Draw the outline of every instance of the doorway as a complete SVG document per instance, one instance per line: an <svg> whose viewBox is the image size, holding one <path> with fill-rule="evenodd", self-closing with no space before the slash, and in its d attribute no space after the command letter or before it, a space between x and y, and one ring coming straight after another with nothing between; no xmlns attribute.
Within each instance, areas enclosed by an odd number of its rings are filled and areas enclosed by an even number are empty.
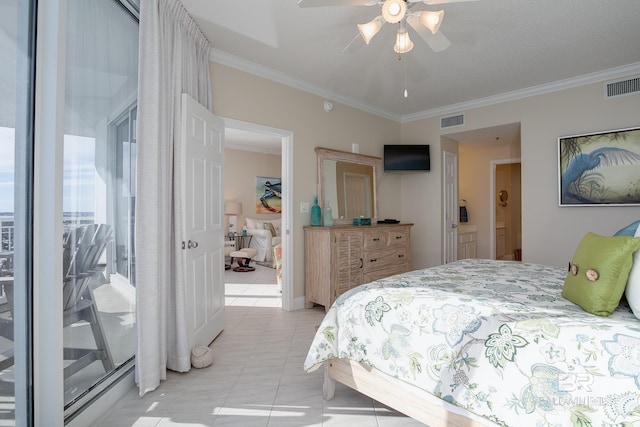
<svg viewBox="0 0 640 427"><path fill-rule="evenodd" d="M240 150L245 153L268 154L279 154L281 158L280 162L279 175L281 186L281 226L279 231L282 251L280 271L281 271L281 288L275 296L270 287L263 295L253 295L252 299L258 299L271 305L280 303L283 310L289 311L294 309L292 281L292 267L287 255L291 253L292 243L291 234L292 192L293 154L293 132L263 126L231 119L225 119L225 129L227 134L225 140L225 148ZM234 272L237 276L233 282L244 282L249 287L264 280L260 277L265 277L267 282L275 280L275 269L268 271L274 265L268 266L271 262L263 261L260 265L256 265L256 271L244 272ZM243 209L242 218L255 218L254 203L247 201ZM248 179L255 180L256 173L252 173ZM246 191L251 192L253 187L249 187ZM229 166L225 159L225 168ZM277 175L274 170L270 175ZM232 198L241 197L236 194ZM254 286L249 293L253 293ZM278 301L274 300L277 295Z"/></svg>
<svg viewBox="0 0 640 427"><path fill-rule="evenodd" d="M444 264L458 260L458 198L457 194L458 186L458 157L457 152L443 151L443 196L444 207L443 222Z"/></svg>
<svg viewBox="0 0 640 427"><path fill-rule="evenodd" d="M468 222L461 224L465 229L473 230L475 243L474 252L477 258L496 259L496 212L500 191L505 189L509 195L506 208L516 210L519 221L521 201L520 191L516 191L510 187L496 189L494 168L498 164L520 163L520 123L512 123L486 128L470 130L441 136L441 142L447 145L447 150L458 153L458 171L457 175L458 189L458 203L464 203ZM521 250L521 242L517 241L521 233L519 229L508 231L513 238L509 251ZM508 255L506 241L503 257ZM445 205L441 210L445 215ZM516 222L521 229L520 221Z"/></svg>
<svg viewBox="0 0 640 427"><path fill-rule="evenodd" d="M522 261L522 255L521 195L521 166L520 159L508 159L491 162L492 169L491 182L492 193L491 198L494 208L494 214L492 220L494 242L491 249L494 259Z"/></svg>

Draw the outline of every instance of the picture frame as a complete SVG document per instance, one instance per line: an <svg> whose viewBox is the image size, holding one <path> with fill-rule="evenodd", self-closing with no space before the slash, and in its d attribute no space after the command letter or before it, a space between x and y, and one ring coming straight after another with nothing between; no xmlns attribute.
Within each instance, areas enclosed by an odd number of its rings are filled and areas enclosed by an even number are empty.
<svg viewBox="0 0 640 427"><path fill-rule="evenodd" d="M281 198L282 186L282 181L280 177L272 177L256 176L255 195L255 209L256 213L261 214L282 213L282 202Z"/></svg>
<svg viewBox="0 0 640 427"><path fill-rule="evenodd" d="M640 206L640 127L586 134L558 137L558 190L560 206Z"/></svg>

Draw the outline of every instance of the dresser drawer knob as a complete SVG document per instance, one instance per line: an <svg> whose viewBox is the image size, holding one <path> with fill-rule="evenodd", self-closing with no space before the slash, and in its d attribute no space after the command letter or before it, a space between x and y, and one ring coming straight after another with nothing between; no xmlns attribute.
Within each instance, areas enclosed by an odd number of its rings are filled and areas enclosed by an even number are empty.
<svg viewBox="0 0 640 427"><path fill-rule="evenodd" d="M399 254L398 256L399 258L403 258L404 256L404 254Z"/></svg>
<svg viewBox="0 0 640 427"><path fill-rule="evenodd" d="M394 238L398 239L402 239L404 237L400 236L397 236Z"/></svg>
<svg viewBox="0 0 640 427"><path fill-rule="evenodd" d="M373 238L372 240L375 242L380 241L380 238Z"/></svg>

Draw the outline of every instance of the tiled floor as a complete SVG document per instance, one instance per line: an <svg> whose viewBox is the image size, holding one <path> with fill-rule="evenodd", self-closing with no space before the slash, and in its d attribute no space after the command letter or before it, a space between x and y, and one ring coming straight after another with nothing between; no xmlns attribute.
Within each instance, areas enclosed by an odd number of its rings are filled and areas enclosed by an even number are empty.
<svg viewBox="0 0 640 427"><path fill-rule="evenodd" d="M227 302L224 332L210 345L214 352L214 365L203 369L193 369L188 373L182 374L169 371L167 380L156 390L140 398L133 389L117 403L94 427L141 426L249 426L345 426L354 427L422 425L342 385L337 384L335 399L325 402L322 397L322 372L305 373L302 368L304 359L316 328L323 318L324 310L320 308L286 312L277 307L267 306L280 298L275 284L245 283L267 281L257 277L271 272L257 270L257 275L227 276Z"/></svg>
<svg viewBox="0 0 640 427"><path fill-rule="evenodd" d="M225 270L225 277L226 289L225 296L226 306L251 306L274 307L282 307L281 293L276 285L276 276L275 269L253 264L256 270L251 272L236 272L232 270Z"/></svg>

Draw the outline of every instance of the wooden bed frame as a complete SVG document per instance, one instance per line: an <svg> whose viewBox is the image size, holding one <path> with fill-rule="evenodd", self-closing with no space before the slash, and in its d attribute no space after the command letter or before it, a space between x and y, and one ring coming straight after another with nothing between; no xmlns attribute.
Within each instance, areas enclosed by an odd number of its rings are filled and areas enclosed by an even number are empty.
<svg viewBox="0 0 640 427"><path fill-rule="evenodd" d="M331 400L335 393L335 381L339 382L392 408L432 427L492 427L497 425L478 417L407 383L400 381L373 368L367 368L359 363L346 359L340 359L334 358L324 363L323 399Z"/></svg>

